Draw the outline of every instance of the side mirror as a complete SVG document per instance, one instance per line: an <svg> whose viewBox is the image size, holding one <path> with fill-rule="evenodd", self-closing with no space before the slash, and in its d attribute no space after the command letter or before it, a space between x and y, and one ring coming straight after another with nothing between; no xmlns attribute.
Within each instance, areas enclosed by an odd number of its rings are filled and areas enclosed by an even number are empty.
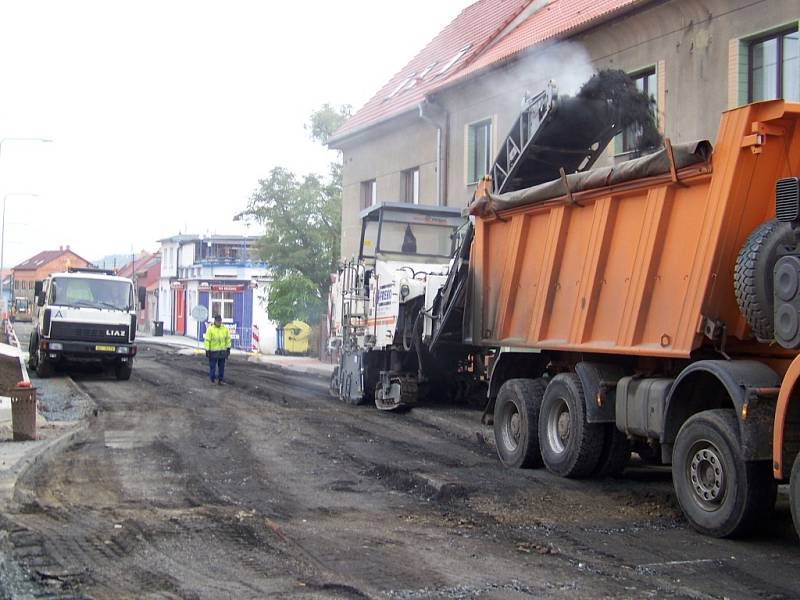
<svg viewBox="0 0 800 600"><path fill-rule="evenodd" d="M34 296L37 306L44 306L45 302L45 295L43 289L43 281L36 281L34 284Z"/></svg>
<svg viewBox="0 0 800 600"><path fill-rule="evenodd" d="M138 298L139 308L142 309L146 306L146 297L147 291L145 287L141 286L137 289L138 294Z"/></svg>

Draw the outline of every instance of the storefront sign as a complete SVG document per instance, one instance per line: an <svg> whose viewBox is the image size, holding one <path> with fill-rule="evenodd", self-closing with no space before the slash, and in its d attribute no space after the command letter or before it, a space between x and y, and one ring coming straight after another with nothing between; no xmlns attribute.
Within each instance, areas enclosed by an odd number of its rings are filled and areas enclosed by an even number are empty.
<svg viewBox="0 0 800 600"><path fill-rule="evenodd" d="M170 287L175 290L180 290L184 289L184 284L181 282L171 282Z"/></svg>
<svg viewBox="0 0 800 600"><path fill-rule="evenodd" d="M212 284L211 287L212 291L223 292L241 292L245 289L243 284Z"/></svg>

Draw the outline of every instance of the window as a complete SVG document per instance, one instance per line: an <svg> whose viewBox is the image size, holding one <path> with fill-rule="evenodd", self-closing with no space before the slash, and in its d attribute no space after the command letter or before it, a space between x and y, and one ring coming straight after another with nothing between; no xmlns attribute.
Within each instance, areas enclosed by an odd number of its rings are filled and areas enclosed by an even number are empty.
<svg viewBox="0 0 800 600"><path fill-rule="evenodd" d="M781 98L792 101L800 101L800 34L796 25L793 28L752 40L748 43L748 101L753 102Z"/></svg>
<svg viewBox="0 0 800 600"><path fill-rule="evenodd" d="M233 292L211 292L211 306L210 317L212 318L216 315L220 315L223 320L233 321Z"/></svg>
<svg viewBox="0 0 800 600"><path fill-rule="evenodd" d="M488 173L491 165L491 131L492 127L491 120L486 120L471 124L469 124L467 134L467 184L471 184L475 183Z"/></svg>
<svg viewBox="0 0 800 600"><path fill-rule="evenodd" d="M638 90L645 93L653 102L652 107L655 112L657 108L655 103L658 96L656 71L654 67L631 75ZM621 135L622 141L621 153L635 152L638 149L642 131L640 126L631 126L624 130Z"/></svg>
<svg viewBox="0 0 800 600"><path fill-rule="evenodd" d="M401 176L401 198L404 203L419 204L420 183L419 174L419 167L414 168L402 171Z"/></svg>
<svg viewBox="0 0 800 600"><path fill-rule="evenodd" d="M377 201L377 183L375 179L361 182L361 197L360 201L361 209L369 208L371 206L375 205Z"/></svg>
<svg viewBox="0 0 800 600"><path fill-rule="evenodd" d="M467 45L463 47L453 56L448 60L436 74L436 76L441 76L445 74L460 59L468 52L471 47L471 44L467 44Z"/></svg>

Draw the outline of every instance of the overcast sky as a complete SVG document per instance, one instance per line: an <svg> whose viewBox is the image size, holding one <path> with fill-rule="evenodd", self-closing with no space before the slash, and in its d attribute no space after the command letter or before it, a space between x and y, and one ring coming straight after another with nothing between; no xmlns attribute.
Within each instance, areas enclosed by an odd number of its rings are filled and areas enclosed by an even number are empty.
<svg viewBox="0 0 800 600"><path fill-rule="evenodd" d="M310 140L304 126L312 110L327 101L359 107L472 0L406 0L401 3L359 0L284 2L229 0L215 2L162 0L156 1L0 0L0 137L38 137L54 139L53 143L7 141L0 145L0 193L7 198L4 265L12 266L41 250L68 244L86 259L156 247L155 240L177 233L231 233L244 231L232 218L246 203L257 182L278 164L300 173L325 171L333 156ZM9 194L36 193L38 198Z"/></svg>

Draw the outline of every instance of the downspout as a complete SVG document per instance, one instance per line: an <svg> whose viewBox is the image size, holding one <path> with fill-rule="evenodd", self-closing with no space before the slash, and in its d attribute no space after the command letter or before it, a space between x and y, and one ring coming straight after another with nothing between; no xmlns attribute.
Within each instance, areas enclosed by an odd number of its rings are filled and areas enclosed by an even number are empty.
<svg viewBox="0 0 800 600"><path fill-rule="evenodd" d="M443 206L447 203L447 165L449 130L449 112L434 100L426 97L418 106L420 118L436 127L436 154L437 182L436 205Z"/></svg>

